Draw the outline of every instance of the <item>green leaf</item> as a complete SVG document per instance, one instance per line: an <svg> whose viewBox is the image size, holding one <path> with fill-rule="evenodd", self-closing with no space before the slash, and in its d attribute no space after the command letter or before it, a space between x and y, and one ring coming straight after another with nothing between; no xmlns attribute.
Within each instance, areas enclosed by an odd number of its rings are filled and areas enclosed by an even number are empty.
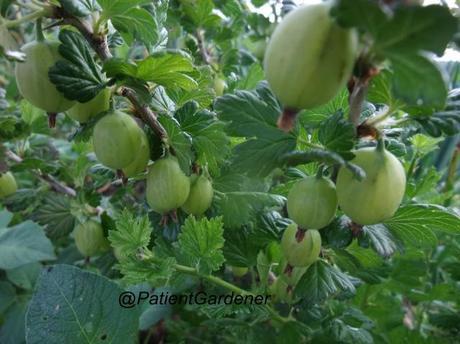
<svg viewBox="0 0 460 344"><path fill-rule="evenodd" d="M460 217L448 211L447 209L437 205L409 205L401 207L392 218L384 222L393 232L409 241L435 243L436 238L431 231L439 231L455 235L460 234Z"/></svg>
<svg viewBox="0 0 460 344"><path fill-rule="evenodd" d="M198 107L196 103L190 102L176 112L175 116L180 123L182 129L192 137L193 148L195 149L197 157L196 160L200 165L205 166L207 165L210 171L217 174L219 165L223 163L230 153L230 140L227 136L224 130L224 123L218 120L214 113L207 111L197 111Z"/></svg>
<svg viewBox="0 0 460 344"><path fill-rule="evenodd" d="M224 232L225 243L223 251L224 252L225 260L227 265L242 267L247 267L255 265L260 247L260 242L253 241L250 237L251 233L245 228L243 228L234 231L232 230Z"/></svg>
<svg viewBox="0 0 460 344"><path fill-rule="evenodd" d="M28 290L32 290L39 275L42 267L43 266L39 263L38 262L23 265L14 269L8 270L6 271L7 277L11 282L20 288Z"/></svg>
<svg viewBox="0 0 460 344"><path fill-rule="evenodd" d="M438 144L444 140L440 138L434 138L421 134L416 134L409 139L412 144L415 151L415 152L423 156L437 149L438 149Z"/></svg>
<svg viewBox="0 0 460 344"><path fill-rule="evenodd" d="M221 217L210 219L203 218L196 220L193 216L189 216L185 221L178 239L178 244L182 253L190 264L202 273L208 274L213 271L218 270L225 260L223 254L222 249L224 244L223 231L223 222Z"/></svg>
<svg viewBox="0 0 460 344"><path fill-rule="evenodd" d="M66 98L84 103L95 97L102 89L106 87L105 79L101 72L99 67L95 62L89 47L82 35L72 31L66 30L62 30L59 35L59 39L62 43L59 47L59 52L66 60L59 60L55 65L50 68L49 73L50 80L54 83L57 89L64 94Z"/></svg>
<svg viewBox="0 0 460 344"><path fill-rule="evenodd" d="M318 303L332 296L344 291L352 293L355 293L356 289L352 281L349 276L322 260L318 260L310 266L296 286L295 290L295 294L303 298L308 303Z"/></svg>
<svg viewBox="0 0 460 344"><path fill-rule="evenodd" d="M51 194L43 200L41 205L35 211L32 216L35 221L44 227L48 237L55 239L65 237L74 230L75 222L75 218L71 212L71 203L69 198L63 195L55 194Z"/></svg>
<svg viewBox="0 0 460 344"><path fill-rule="evenodd" d="M258 211L271 207L281 208L285 202L285 198L281 196L262 192L238 191L232 192L220 193L215 195L215 203L223 217L224 221L226 227L237 228L244 224L248 223Z"/></svg>
<svg viewBox="0 0 460 344"><path fill-rule="evenodd" d="M411 118L419 123L428 134L434 137L438 137L443 134L447 136L452 136L460 132L460 89L454 89L449 92L447 101L447 105L444 110L435 112L431 116L423 115L412 116Z"/></svg>
<svg viewBox="0 0 460 344"><path fill-rule="evenodd" d="M424 56L413 54L414 55L402 54L396 52L392 52L387 54L392 63L393 72L392 81L392 90L395 97L402 100L407 104L413 106L422 107L428 109L441 109L445 107L448 93L446 82L440 70L434 63ZM430 84L430 88L425 86Z"/></svg>
<svg viewBox="0 0 460 344"><path fill-rule="evenodd" d="M79 17L85 17L89 15L93 12L99 11L101 9L96 0L58 0L61 6L65 11L74 16Z"/></svg>
<svg viewBox="0 0 460 344"><path fill-rule="evenodd" d="M398 250L398 246L396 240L388 229L384 225L380 224L363 226L361 234L358 238L361 247L367 247L369 244L381 257L387 258L391 256Z"/></svg>
<svg viewBox="0 0 460 344"><path fill-rule="evenodd" d="M383 12L377 3L365 0L341 0L333 10L333 12L340 24L348 27L353 26L369 32L373 37L376 51L385 55L387 52L401 51L411 54L423 51L429 51L441 56L457 29L457 21L446 6L435 5L425 6L398 6L392 15Z"/></svg>
<svg viewBox="0 0 460 344"><path fill-rule="evenodd" d="M6 281L0 281L0 314L3 314L14 301L16 294L15 289L13 285Z"/></svg>
<svg viewBox="0 0 460 344"><path fill-rule="evenodd" d="M115 223L116 229L109 231L108 239L111 243L111 246L115 248L120 252L121 256L133 255L141 248L147 248L150 242L152 228L147 214L141 217L135 215L126 209L125 208L116 219Z"/></svg>
<svg viewBox="0 0 460 344"><path fill-rule="evenodd" d="M334 115L330 116L320 124L318 134L318 140L328 149L339 153L343 152L347 152L354 148L355 140L355 130L354 126L351 122L344 119L342 112L338 112Z"/></svg>
<svg viewBox="0 0 460 344"><path fill-rule="evenodd" d="M307 151L293 151L286 154L280 157L280 159L284 165L291 166L295 166L308 163L315 162L319 162L324 163L330 165L335 165L344 166L350 170L355 176L357 178L361 180L365 177L365 172L358 166L354 164L348 162L344 160L341 156L336 153L330 151L318 149L311 149Z"/></svg>
<svg viewBox="0 0 460 344"><path fill-rule="evenodd" d="M38 280L36 291L30 303L26 318L26 335L28 343L59 342L77 343L116 342L130 343L137 341L138 321L139 312L136 308L128 309L121 309L118 300L123 290L115 283L106 278L91 272L84 271L69 265L55 265L44 269Z"/></svg>
<svg viewBox="0 0 460 344"><path fill-rule="evenodd" d="M154 54L145 59L140 61L135 64L118 59L111 59L104 63L104 70L109 77L130 77L139 79L144 81L151 82L161 85L167 88L181 88L187 90L193 90L198 86L197 82L190 76L186 73L193 73L195 69L189 56L183 52L175 51L169 51Z"/></svg>
<svg viewBox="0 0 460 344"><path fill-rule="evenodd" d="M13 344L25 342L25 320L26 312L28 308L28 298L19 298L17 297L13 299L13 303L6 311L3 315L4 322L0 328L0 343L9 343Z"/></svg>
<svg viewBox="0 0 460 344"><path fill-rule="evenodd" d="M195 25L199 27L207 27L216 26L220 23L220 18L212 12L214 8L213 0L201 0L199 1L194 1L182 2L183 9L186 15L190 17Z"/></svg>
<svg viewBox="0 0 460 344"><path fill-rule="evenodd" d="M178 122L173 118L169 116L163 115L158 117L159 122L160 122L166 131L168 135L167 141L168 145L174 149L175 156L177 157L182 170L189 174L191 164L194 160L194 156L192 150L192 139L186 132L182 131L180 126Z"/></svg>
<svg viewBox="0 0 460 344"><path fill-rule="evenodd" d="M253 138L238 145L235 148L234 168L243 170L252 175L263 177L267 175L280 164L278 157L294 149L296 144L294 135L285 133L278 128L276 124L278 117L281 112L279 105L265 82L259 84L258 88L254 91L238 91L234 94L229 94L218 98L215 104L215 108L221 120L228 122L227 131L231 136Z"/></svg>
<svg viewBox="0 0 460 344"><path fill-rule="evenodd" d="M42 228L38 225L31 221L27 221L10 228L4 226L0 227L0 269L13 269L26 264L42 261L55 259L53 244L46 237Z"/></svg>
<svg viewBox="0 0 460 344"><path fill-rule="evenodd" d="M136 39L148 45L153 45L157 43L159 38L159 35L156 21L154 16L146 10L141 8L130 8L125 12L112 16L111 21L114 27L120 32L127 43L130 44Z"/></svg>
<svg viewBox="0 0 460 344"><path fill-rule="evenodd" d="M349 95L347 90L344 87L334 98L327 103L321 106L308 110L304 110L299 113L299 120L302 125L311 128L317 128L321 122L327 120L330 116L339 112L348 113L349 109L349 104L348 99Z"/></svg>

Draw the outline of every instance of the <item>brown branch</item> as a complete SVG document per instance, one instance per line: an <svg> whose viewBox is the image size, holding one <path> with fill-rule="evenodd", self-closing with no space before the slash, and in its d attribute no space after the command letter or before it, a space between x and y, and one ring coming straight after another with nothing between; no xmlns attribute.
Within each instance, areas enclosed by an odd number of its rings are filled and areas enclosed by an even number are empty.
<svg viewBox="0 0 460 344"><path fill-rule="evenodd" d="M208 53L208 52L205 46L204 34L202 30L197 28L196 35L198 43L198 48L200 52L201 56L203 60L206 64L210 65L212 64L212 60Z"/></svg>
<svg viewBox="0 0 460 344"><path fill-rule="evenodd" d="M65 194L72 197L76 197L77 194L75 190L58 181L56 178L46 173L41 172L39 169L35 169L31 172L42 180L46 182L57 192ZM17 163L20 163L24 160L20 156L16 155L13 151L8 150L4 153L9 159Z"/></svg>
<svg viewBox="0 0 460 344"><path fill-rule="evenodd" d="M122 86L120 94L125 97L131 102L134 107L136 113L140 116L142 120L150 126L159 137L163 140L167 137L167 133L163 126L158 122L156 114L154 113L148 105L141 103L136 94L133 90Z"/></svg>
<svg viewBox="0 0 460 344"><path fill-rule="evenodd" d="M349 119L355 127L358 127L363 103L364 103L369 86L369 83L372 78L379 73L378 68L373 65L369 62L365 56L361 56L357 61L355 66L355 70L357 70L357 74L352 77L348 84L349 96Z"/></svg>

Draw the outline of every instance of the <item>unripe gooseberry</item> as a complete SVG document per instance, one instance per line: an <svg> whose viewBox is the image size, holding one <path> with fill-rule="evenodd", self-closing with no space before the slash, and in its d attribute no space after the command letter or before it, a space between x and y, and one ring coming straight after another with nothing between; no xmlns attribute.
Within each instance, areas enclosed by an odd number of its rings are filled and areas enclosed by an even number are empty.
<svg viewBox="0 0 460 344"><path fill-rule="evenodd" d="M90 257L103 252L108 249L110 245L106 237L105 238L103 229L101 225L97 222L93 220L89 220L76 226L73 233L75 241L76 246L80 253L86 257Z"/></svg>
<svg viewBox="0 0 460 344"><path fill-rule="evenodd" d="M188 198L190 190L190 181L180 167L177 158L170 155L154 162L154 163L150 168L147 177L147 187L146 192L147 202L154 211L161 214L166 214L173 210L182 206Z"/></svg>
<svg viewBox="0 0 460 344"><path fill-rule="evenodd" d="M187 214L191 214L195 216L201 216L211 205L214 193L211 181L203 175L192 174L190 178L190 192L188 197L186 201L182 206L182 208Z"/></svg>
<svg viewBox="0 0 460 344"><path fill-rule="evenodd" d="M297 109L312 108L324 104L333 98L346 83L351 75L357 48L357 36L354 30L346 29L339 26L330 15L331 2L318 4L302 6L290 12L276 28L270 40L265 53L264 66L266 78L275 94L286 108Z"/></svg>
<svg viewBox="0 0 460 344"><path fill-rule="evenodd" d="M106 88L100 92L92 99L86 103L82 103L78 102L71 108L67 111L67 115L71 118L81 123L85 123L89 121L93 117L101 113L109 110L110 106L110 100L111 92L109 88Z"/></svg>
<svg viewBox="0 0 460 344"><path fill-rule="evenodd" d="M6 197L11 195L15 193L17 190L17 184L15 179L12 173L10 172L5 172L7 173L0 174L0 198Z"/></svg>
<svg viewBox="0 0 460 344"><path fill-rule="evenodd" d="M317 260L319 256L321 248L321 237L318 231L313 229L306 230L299 229L295 223L291 223L284 231L281 242L282 251L289 264L294 267L304 267L308 266Z"/></svg>
<svg viewBox="0 0 460 344"><path fill-rule="evenodd" d="M128 166L134 161L137 152L139 152L142 146L142 136L139 130L139 126L132 117L120 111L115 111L112 113L108 114L98 121L93 132L93 145L96 156L102 164L110 168L117 169L121 169Z"/></svg>
<svg viewBox="0 0 460 344"><path fill-rule="evenodd" d="M392 217L401 204L405 191L406 179L404 168L395 156L382 147L368 147L352 152L356 155L350 162L362 168L366 174L366 177L360 181L346 168L342 167L339 171L337 179L337 193L339 206L343 212L355 222L361 225L369 225L383 222L383 221Z"/></svg>
<svg viewBox="0 0 460 344"><path fill-rule="evenodd" d="M58 61L63 59L58 50L59 43L47 41L34 41L23 46L21 49L26 55L26 61L21 63L16 63L15 73L16 81L19 91L23 97L33 105L49 113L57 113L65 111L71 108L76 103L66 98L63 94L59 92L55 86L50 80L48 75L49 69Z"/></svg>
<svg viewBox="0 0 460 344"><path fill-rule="evenodd" d="M287 208L289 217L303 229L320 229L328 225L333 219L337 210L337 197L335 185L330 180L323 177L306 177L293 185L288 195L287 202Z"/></svg>

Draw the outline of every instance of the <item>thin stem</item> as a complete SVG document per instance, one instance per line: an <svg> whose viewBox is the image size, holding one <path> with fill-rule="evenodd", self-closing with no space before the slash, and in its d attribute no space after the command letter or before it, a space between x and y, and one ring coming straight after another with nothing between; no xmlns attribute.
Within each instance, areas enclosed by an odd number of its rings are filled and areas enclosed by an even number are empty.
<svg viewBox="0 0 460 344"><path fill-rule="evenodd" d="M256 296L252 293L243 289L216 276L205 274L201 274L194 268L178 264L173 264L176 271L187 274L202 278L214 284L218 285L239 295L246 296ZM266 308L272 317L274 319L278 321L283 323L287 322L292 321L292 319L281 316L277 311L270 306L267 305ZM149 254L148 259L153 263L159 263L160 259L150 255Z"/></svg>
<svg viewBox="0 0 460 344"><path fill-rule="evenodd" d="M456 148L449 163L446 181L444 187L443 192L446 193L452 190L454 186L454 182L456 177L457 170L457 166L460 159L460 143L459 143ZM451 195L444 203L445 206L449 206L452 199Z"/></svg>
<svg viewBox="0 0 460 344"><path fill-rule="evenodd" d="M408 170L407 177L406 178L408 182L409 182L415 170L416 165L418 160L418 155L419 154L415 153L410 163L410 165Z"/></svg>
<svg viewBox="0 0 460 344"><path fill-rule="evenodd" d="M36 20L36 19L44 17L50 14L50 10L48 8L44 8L44 9L33 12L18 19L14 20L6 21L4 25L8 29L16 27L24 23Z"/></svg>
<svg viewBox="0 0 460 344"><path fill-rule="evenodd" d="M45 37L43 33L42 26L42 18L38 18L36 22L36 40L39 42L43 42L45 39Z"/></svg>
<svg viewBox="0 0 460 344"><path fill-rule="evenodd" d="M368 87L368 82L363 80L359 79L354 87L352 92L351 92L349 101L350 105L349 119L353 124L356 128L358 126L361 113L362 105L365 99Z"/></svg>

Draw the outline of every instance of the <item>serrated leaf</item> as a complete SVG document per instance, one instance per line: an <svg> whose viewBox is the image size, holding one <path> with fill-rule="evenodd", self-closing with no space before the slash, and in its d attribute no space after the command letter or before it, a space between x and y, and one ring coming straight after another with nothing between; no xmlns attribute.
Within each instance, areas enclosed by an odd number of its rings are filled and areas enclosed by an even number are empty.
<svg viewBox="0 0 460 344"><path fill-rule="evenodd" d="M224 123L218 120L214 113L207 111L197 111L198 107L196 103L191 102L183 106L180 110L176 112L175 116L180 123L182 129L191 135L193 146L197 154L197 162L203 166L207 165L211 173L217 173L219 165L224 162L230 153L230 140L227 136L224 130Z"/></svg>
<svg viewBox="0 0 460 344"><path fill-rule="evenodd" d="M384 221L386 225L399 236L403 236L406 240L415 241L436 243L436 238L431 231L439 231L455 235L460 233L460 217L448 211L447 209L437 205L424 205L419 204L415 205L409 205L401 207L391 219ZM426 236L426 240L423 240L423 236Z"/></svg>
<svg viewBox="0 0 460 344"><path fill-rule="evenodd" d="M428 134L434 137L438 137L444 134L447 136L452 136L460 132L460 89L454 89L449 92L447 101L447 105L444 110L435 112L431 115L422 115L414 116L411 118L419 123Z"/></svg>
<svg viewBox="0 0 460 344"><path fill-rule="evenodd" d="M45 227L45 230L48 236L53 239L58 239L66 236L71 233L75 225L75 218L71 212L71 203L68 197L56 194L51 194L43 200L41 206L37 208L32 217L35 221Z"/></svg>
<svg viewBox="0 0 460 344"><path fill-rule="evenodd" d="M249 222L256 212L269 207L275 207L279 208L283 206L285 202L285 198L281 196L262 192L238 191L234 192L229 192L217 194L215 197L215 203L223 216L224 222L227 227L232 227L236 228Z"/></svg>
<svg viewBox="0 0 460 344"><path fill-rule="evenodd" d="M118 341L128 343L136 341L138 329L138 320L139 312L136 308L120 311L119 296L123 291L117 284L95 273L84 271L69 265L55 265L44 269L39 279L35 293L30 303L26 318L26 337L28 343L59 342L84 342L91 343L104 341L109 342L114 342Z"/></svg>
<svg viewBox="0 0 460 344"><path fill-rule="evenodd" d="M388 229L384 225L380 224L363 226L361 234L358 238L360 245L366 247L368 241L370 246L382 257L387 258L391 256L398 250L398 246L396 240Z"/></svg>
<svg viewBox="0 0 460 344"><path fill-rule="evenodd" d="M231 136L254 138L235 147L234 168L241 169L253 175L261 177L265 176L271 172L279 163L276 158L286 153L295 148L295 136L291 134L286 134L277 127L276 122L278 117L281 112L279 105L267 86L265 82L259 84L258 88L254 91L238 91L234 94L228 94L217 99L215 108L222 120L228 122L227 131Z"/></svg>
<svg viewBox="0 0 460 344"><path fill-rule="evenodd" d="M59 35L59 39L62 43L59 47L59 52L66 60L59 60L55 65L50 68L49 73L50 80L54 83L57 89L64 94L66 98L84 103L95 97L102 89L106 87L105 80L101 72L99 67L95 62L89 47L82 35L76 32L66 30L62 30Z"/></svg>
<svg viewBox="0 0 460 344"><path fill-rule="evenodd" d="M349 152L354 146L356 134L354 126L351 122L344 119L342 111L336 113L320 123L318 134L318 140L328 149L337 152Z"/></svg>
<svg viewBox="0 0 460 344"><path fill-rule="evenodd" d="M0 269L13 269L26 264L42 261L55 259L53 244L46 237L42 228L34 222L27 221L10 228L4 227L0 227Z"/></svg>
<svg viewBox="0 0 460 344"><path fill-rule="evenodd" d="M148 82L153 82L168 88L181 88L190 91L194 89L198 86L197 82L187 73L195 72L195 69L190 58L187 54L177 51L168 51L154 54L145 59L132 64L119 59L111 59L104 63L104 70L109 77L130 77L139 79Z"/></svg>
<svg viewBox="0 0 460 344"><path fill-rule="evenodd" d="M196 220L193 216L189 216L182 227L178 240L179 247L182 253L190 264L196 268L199 272L207 274L219 269L225 260L223 254L222 249L224 244L223 231L223 222L221 217L210 219L203 218Z"/></svg>
<svg viewBox="0 0 460 344"><path fill-rule="evenodd" d="M147 215L140 217L136 216L125 208L115 221L115 225L116 229L110 229L108 238L111 243L111 246L115 248L120 252L121 256L133 255L140 249L145 248L149 245L151 236L152 229L150 221Z"/></svg>
<svg viewBox="0 0 460 344"><path fill-rule="evenodd" d="M177 157L180 165L184 172L189 173L192 161L194 161L194 156L192 150L192 138L185 132L181 128L178 122L173 118L169 116L163 115L158 117L159 122L160 122L166 131L168 135L167 141L168 145L174 149L175 156Z"/></svg>
<svg viewBox="0 0 460 344"><path fill-rule="evenodd" d="M345 291L351 293L355 293L356 289L352 281L349 276L322 260L318 260L309 267L298 283L295 289L295 294L304 299L308 303L318 303L332 296Z"/></svg>

